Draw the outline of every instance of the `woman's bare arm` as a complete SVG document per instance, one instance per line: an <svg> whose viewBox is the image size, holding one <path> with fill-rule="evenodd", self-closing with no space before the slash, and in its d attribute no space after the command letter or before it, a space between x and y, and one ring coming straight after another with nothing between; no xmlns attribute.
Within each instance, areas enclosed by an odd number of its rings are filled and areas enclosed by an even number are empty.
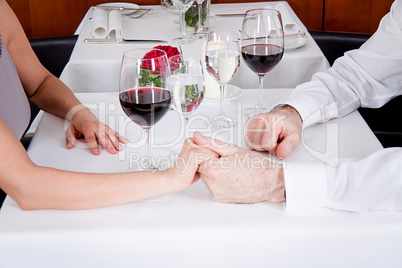
<svg viewBox="0 0 402 268"><path fill-rule="evenodd" d="M33 51L21 25L14 13L8 5L6 1L0 0L0 33L14 64L25 91L28 98L41 109L48 112L63 118L75 107L80 105L79 101L65 84L49 72L40 62ZM113 154L122 149L120 142L127 143L126 139L102 123L91 113L89 109L82 109L71 118L67 118L71 121L71 126L66 133L67 139L67 148L73 148L77 138L84 136L91 149L94 154L99 154L98 141L105 146L108 151Z"/></svg>

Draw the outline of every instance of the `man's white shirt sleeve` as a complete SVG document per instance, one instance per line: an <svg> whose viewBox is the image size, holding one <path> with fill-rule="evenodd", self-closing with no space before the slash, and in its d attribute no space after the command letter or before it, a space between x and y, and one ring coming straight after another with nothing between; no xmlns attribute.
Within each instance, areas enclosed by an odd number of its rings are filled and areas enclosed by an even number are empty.
<svg viewBox="0 0 402 268"><path fill-rule="evenodd" d="M398 211L402 210L402 148L388 148L375 153L361 159L340 159L338 167L332 167L318 161L310 163L294 163L288 162L284 170L286 193L286 204L288 209L297 209L324 206L336 209L360 212L375 210Z"/></svg>
<svg viewBox="0 0 402 268"><path fill-rule="evenodd" d="M396 0L393 4L389 13L383 18L377 31L360 49L347 52L344 57L339 58L329 70L315 74L310 82L305 83L296 87L289 100L283 103L290 105L297 109L303 120L303 128L338 117L348 114L361 106L375 108L380 107L395 97L402 94L402 0ZM383 150L361 159L351 160L340 160L340 164L335 168L319 163L302 164L288 163L284 170L287 200L287 207L292 208L319 206L326 206L338 209L355 211L378 210L402 210L402 148ZM401 123L401 119L396 114L395 123Z"/></svg>

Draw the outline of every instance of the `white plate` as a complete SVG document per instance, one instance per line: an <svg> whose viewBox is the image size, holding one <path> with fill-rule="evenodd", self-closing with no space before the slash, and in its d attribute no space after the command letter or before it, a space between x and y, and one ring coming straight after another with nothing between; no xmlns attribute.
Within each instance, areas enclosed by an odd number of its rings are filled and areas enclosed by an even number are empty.
<svg viewBox="0 0 402 268"><path fill-rule="evenodd" d="M303 35L297 35L293 36L285 36L284 40L285 44L285 50L294 49L304 46L306 43L306 37Z"/></svg>
<svg viewBox="0 0 402 268"><path fill-rule="evenodd" d="M129 8L130 10L125 10L121 11L121 14L124 15L128 15L132 14L138 10L131 10L133 9L138 9L139 7L137 4L124 2L113 2L111 3L105 3L97 5L97 6L104 7L118 7Z"/></svg>
<svg viewBox="0 0 402 268"><path fill-rule="evenodd" d="M233 100L241 96L242 92L241 88L237 86L231 85L229 84L227 88L227 93L225 97L224 98L225 102L227 100ZM205 100L212 101L221 101L218 99L205 98Z"/></svg>

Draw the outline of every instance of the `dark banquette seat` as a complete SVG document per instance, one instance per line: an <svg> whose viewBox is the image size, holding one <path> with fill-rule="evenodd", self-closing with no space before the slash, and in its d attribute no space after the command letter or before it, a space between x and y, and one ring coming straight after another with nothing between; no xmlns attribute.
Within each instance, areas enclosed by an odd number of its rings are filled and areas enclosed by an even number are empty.
<svg viewBox="0 0 402 268"><path fill-rule="evenodd" d="M380 141L384 147L402 147L402 120L399 118L402 113L402 96L400 96L395 98L382 107L377 109L363 108L359 108L360 113ZM330 63L332 65L337 58L343 55L346 51L359 48L363 43L369 39L372 35L366 34L336 32L315 31L310 31L310 33Z"/></svg>

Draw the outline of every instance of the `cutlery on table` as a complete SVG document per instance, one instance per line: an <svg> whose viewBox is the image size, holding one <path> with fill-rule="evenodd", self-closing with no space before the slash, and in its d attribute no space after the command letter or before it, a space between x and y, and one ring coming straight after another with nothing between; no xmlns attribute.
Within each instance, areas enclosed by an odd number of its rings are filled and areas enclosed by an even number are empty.
<svg viewBox="0 0 402 268"><path fill-rule="evenodd" d="M119 7L101 6L93 6L93 9L102 9L108 11L116 10L119 11L143 11L138 13L141 13L139 14L133 14L125 15L126 18L130 18L132 19L139 18L143 16L152 10L152 8L133 8Z"/></svg>
<svg viewBox="0 0 402 268"><path fill-rule="evenodd" d="M87 38L83 40L85 41L83 42L90 43L115 43L134 42L154 42L163 43L167 43L167 41L166 40L150 39L132 39L128 38L116 39L110 39L104 38L106 39L98 38Z"/></svg>
<svg viewBox="0 0 402 268"><path fill-rule="evenodd" d="M97 9L110 10L127 11L131 11L130 10L134 11L149 10L153 10L150 8L132 8L122 7L114 6L116 7L108 6L93 6L93 9Z"/></svg>
<svg viewBox="0 0 402 268"><path fill-rule="evenodd" d="M215 16L243 16L246 14L244 13L218 13L220 14L215 14Z"/></svg>
<svg viewBox="0 0 402 268"><path fill-rule="evenodd" d="M142 9L143 12L139 14L137 13L132 14L124 16L127 18L132 19L134 19L139 18L143 16L152 10L153 9Z"/></svg>

